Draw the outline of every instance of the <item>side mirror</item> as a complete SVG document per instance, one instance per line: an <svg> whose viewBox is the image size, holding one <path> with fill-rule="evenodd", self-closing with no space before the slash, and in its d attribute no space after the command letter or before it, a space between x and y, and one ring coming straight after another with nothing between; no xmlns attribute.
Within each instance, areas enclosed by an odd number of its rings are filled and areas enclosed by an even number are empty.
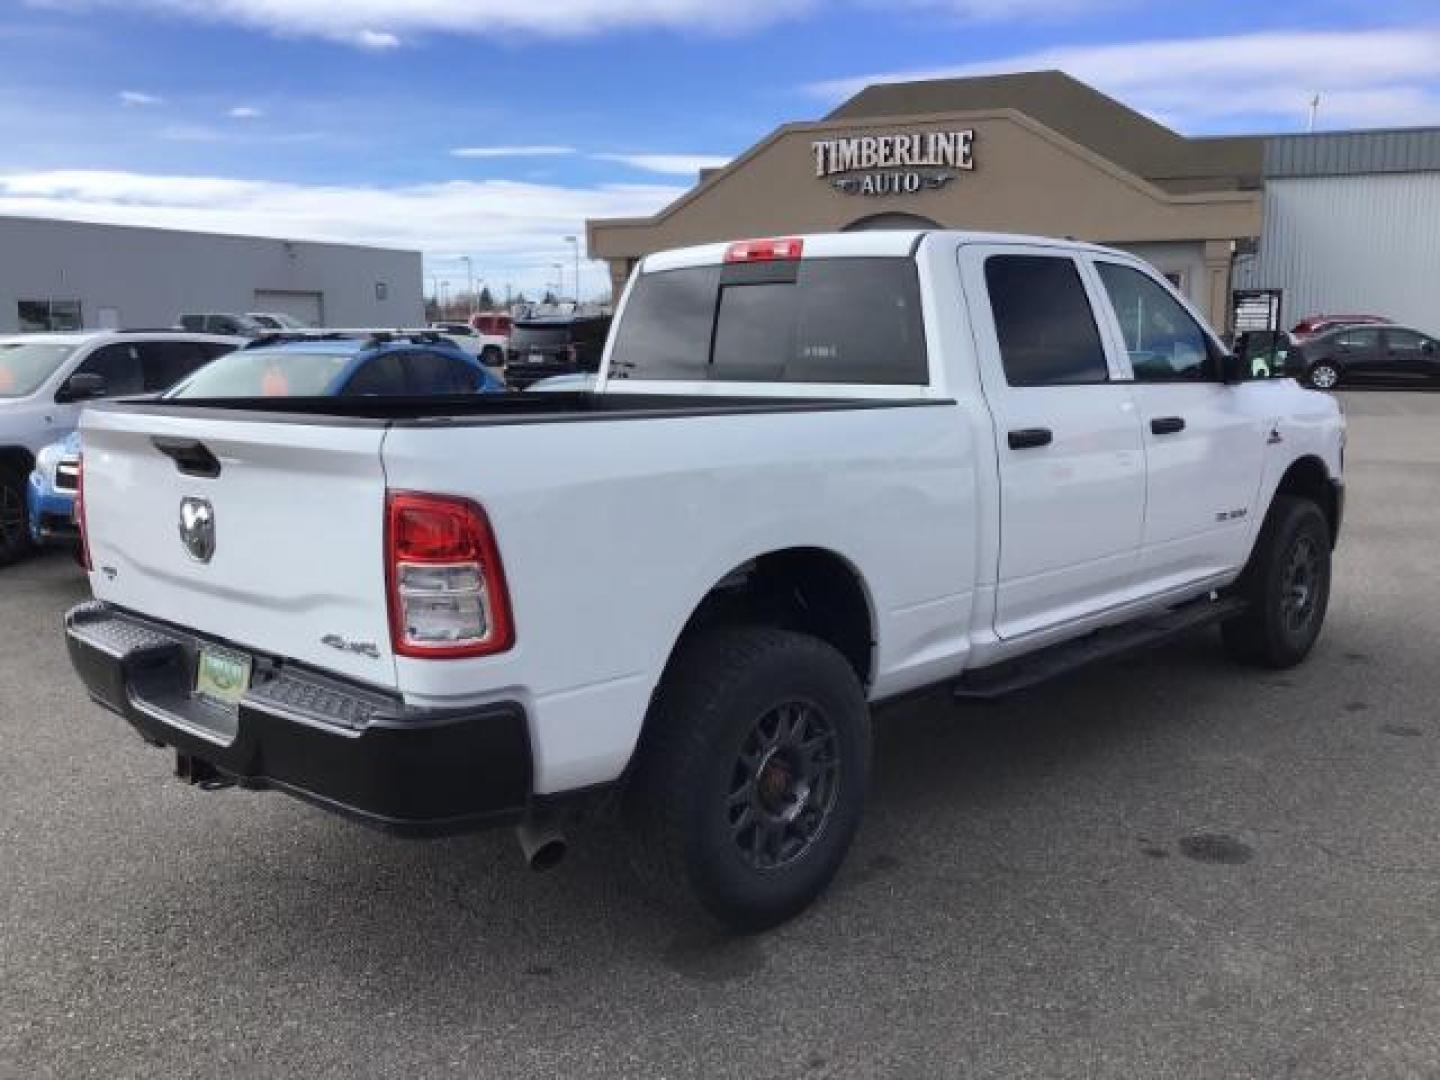
<svg viewBox="0 0 1440 1080"><path fill-rule="evenodd" d="M56 403L72 403L104 398L107 394L107 382L102 376L88 373L78 373L70 377L59 389L56 394Z"/></svg>
<svg viewBox="0 0 1440 1080"><path fill-rule="evenodd" d="M1249 365L1247 361L1234 353L1228 352L1221 355L1220 360L1220 367L1221 381L1228 385L1238 384L1247 380L1250 375Z"/></svg>

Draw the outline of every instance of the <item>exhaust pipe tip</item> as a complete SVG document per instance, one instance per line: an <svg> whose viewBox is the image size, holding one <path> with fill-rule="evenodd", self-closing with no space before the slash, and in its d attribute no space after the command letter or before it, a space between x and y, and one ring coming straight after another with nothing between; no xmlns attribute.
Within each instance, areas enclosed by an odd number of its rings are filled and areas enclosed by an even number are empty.
<svg viewBox="0 0 1440 1080"><path fill-rule="evenodd" d="M516 834L526 863L533 872L544 872L555 868L563 861L568 849L568 844L563 834L551 824L545 821L526 820L517 826Z"/></svg>

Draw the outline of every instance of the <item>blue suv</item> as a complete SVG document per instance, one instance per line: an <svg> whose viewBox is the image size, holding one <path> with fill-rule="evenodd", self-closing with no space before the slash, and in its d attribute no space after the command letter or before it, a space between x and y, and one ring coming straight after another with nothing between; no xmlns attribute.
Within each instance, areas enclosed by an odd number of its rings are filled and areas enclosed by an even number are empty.
<svg viewBox="0 0 1440 1080"><path fill-rule="evenodd" d="M505 391L505 385L474 356L439 335L378 333L362 336L333 333L268 335L215 361L186 378L162 396L169 398L351 397L364 396L414 397Z"/></svg>

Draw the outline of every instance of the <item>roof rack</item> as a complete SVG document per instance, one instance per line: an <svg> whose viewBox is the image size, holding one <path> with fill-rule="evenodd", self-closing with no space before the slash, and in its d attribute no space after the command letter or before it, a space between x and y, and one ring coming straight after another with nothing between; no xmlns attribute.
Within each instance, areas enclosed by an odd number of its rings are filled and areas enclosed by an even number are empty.
<svg viewBox="0 0 1440 1080"><path fill-rule="evenodd" d="M241 348L250 349L288 343L312 341L362 341L368 347L403 342L418 344L432 344L449 343L443 333L429 329L413 330L398 329L392 330L363 329L343 330L295 330L270 332L250 340Z"/></svg>

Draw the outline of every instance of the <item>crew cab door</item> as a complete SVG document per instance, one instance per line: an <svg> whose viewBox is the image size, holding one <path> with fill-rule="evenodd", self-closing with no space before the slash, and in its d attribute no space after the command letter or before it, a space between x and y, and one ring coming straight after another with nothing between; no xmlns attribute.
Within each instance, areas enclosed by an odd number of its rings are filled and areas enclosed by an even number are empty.
<svg viewBox="0 0 1440 1080"><path fill-rule="evenodd" d="M994 629L999 637L1009 639L1059 626L1121 603L1133 582L1142 533L1145 486L1143 449L1138 415L1127 384L1119 380L1105 349L1094 307L1097 288L1088 271L1070 252L1025 245L966 245L960 250L961 272L977 348L983 393L993 418L1001 504Z"/></svg>
<svg viewBox="0 0 1440 1080"><path fill-rule="evenodd" d="M1147 595L1221 574L1244 562L1260 482L1266 439L1280 419L1264 415L1263 383L1228 385L1221 381L1220 349L1160 277L1138 266L1097 257L1092 262L1107 301L1101 308L1113 347L1124 352L1132 372L1147 466L1145 525L1138 579Z"/></svg>

